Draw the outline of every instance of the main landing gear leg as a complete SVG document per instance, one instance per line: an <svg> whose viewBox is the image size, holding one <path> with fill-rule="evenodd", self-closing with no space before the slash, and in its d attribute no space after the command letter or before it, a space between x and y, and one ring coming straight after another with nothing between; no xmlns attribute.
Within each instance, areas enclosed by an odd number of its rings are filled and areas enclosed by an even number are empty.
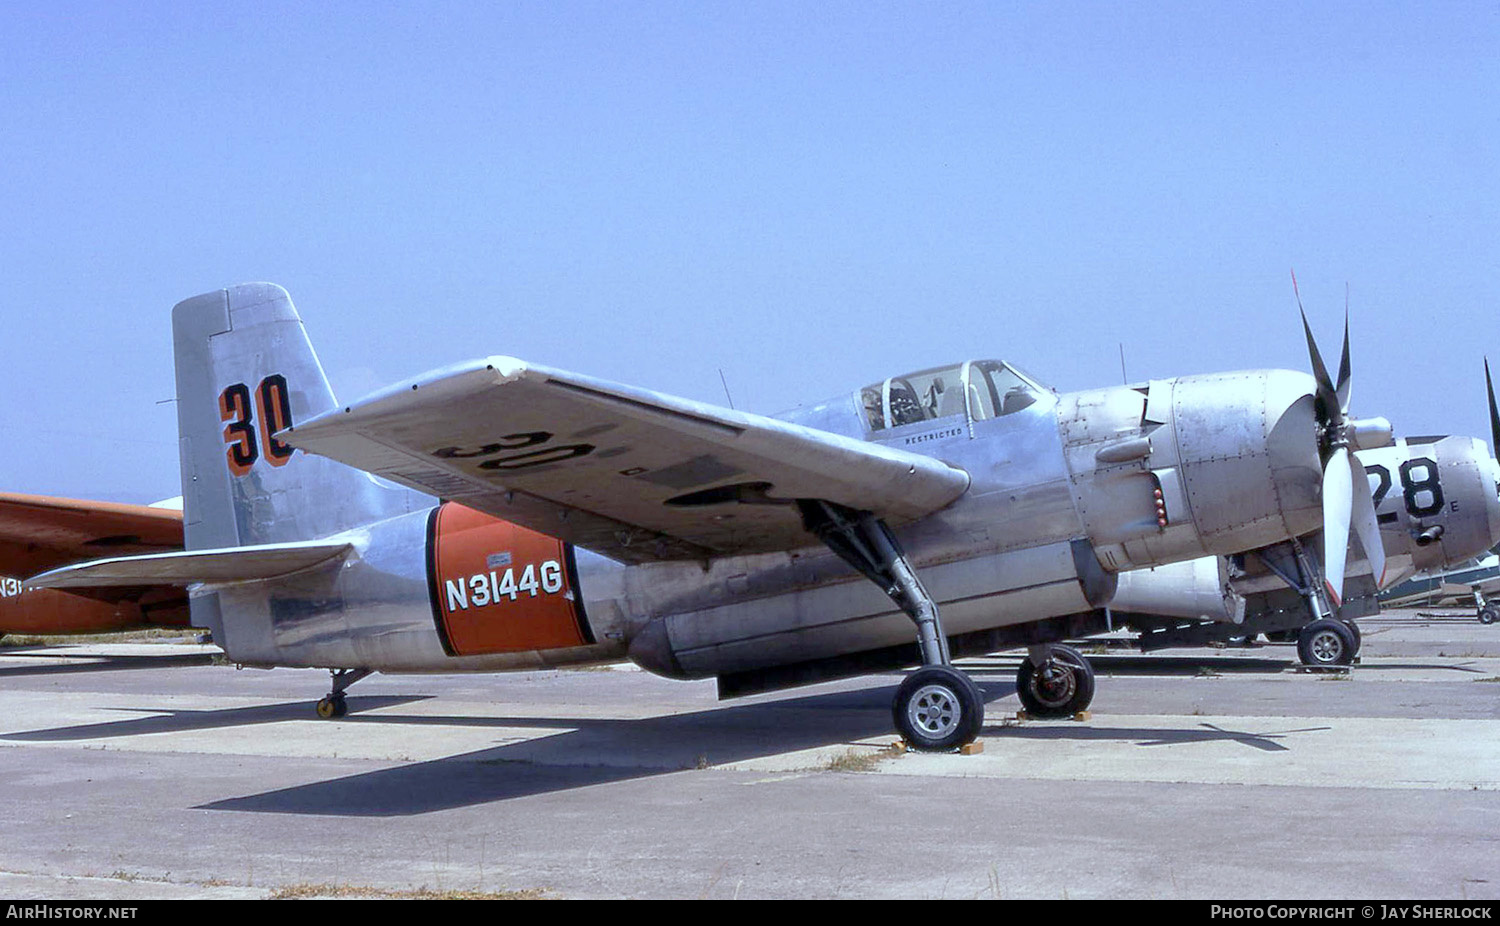
<svg viewBox="0 0 1500 926"><path fill-rule="evenodd" d="M1477 609L1477 618L1481 624L1493 624L1500 619L1500 602L1486 600L1480 588L1476 585L1473 589L1473 593Z"/></svg>
<svg viewBox="0 0 1500 926"><path fill-rule="evenodd" d="M945 751L975 741L983 724L984 701L977 687L966 675L953 668L936 603L922 585L888 526L870 512L856 511L826 501L804 500L798 502L806 527L839 556L880 587L914 621L923 666L905 679L897 692L892 709L895 726L913 748L930 751Z"/></svg>
<svg viewBox="0 0 1500 926"><path fill-rule="evenodd" d="M1297 539L1256 551L1261 559L1283 582L1303 596L1309 613L1313 619L1297 633L1299 659L1307 666L1347 666L1352 664L1359 647L1360 636L1353 622L1340 620L1329 607L1324 596L1320 569L1314 569L1304 548Z"/></svg>
<svg viewBox="0 0 1500 926"><path fill-rule="evenodd" d="M347 712L347 705L344 692L353 684L373 673L372 669L344 669L342 670L330 670L332 686L330 694L318 702L316 709L319 718L327 719L345 716Z"/></svg>

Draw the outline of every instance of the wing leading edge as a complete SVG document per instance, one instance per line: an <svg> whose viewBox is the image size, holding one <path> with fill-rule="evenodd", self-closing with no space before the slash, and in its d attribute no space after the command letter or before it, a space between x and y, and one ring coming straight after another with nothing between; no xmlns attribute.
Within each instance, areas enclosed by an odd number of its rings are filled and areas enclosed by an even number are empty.
<svg viewBox="0 0 1500 926"><path fill-rule="evenodd" d="M595 379L507 357L493 357L427 374L277 434L284 442L630 563L795 549L814 542L802 526L794 499L819 499L874 512L895 526L921 518L951 503L968 488L968 473L932 458L776 420Z"/></svg>

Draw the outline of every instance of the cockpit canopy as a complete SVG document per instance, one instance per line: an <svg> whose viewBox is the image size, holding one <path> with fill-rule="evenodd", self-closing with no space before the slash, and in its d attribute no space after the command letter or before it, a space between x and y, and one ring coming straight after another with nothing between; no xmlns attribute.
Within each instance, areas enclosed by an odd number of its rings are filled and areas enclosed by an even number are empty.
<svg viewBox="0 0 1500 926"><path fill-rule="evenodd" d="M1030 406L1050 390L1007 364L993 360L979 360L894 377L862 389L860 396L869 430L876 431L963 414L975 422L1014 413Z"/></svg>

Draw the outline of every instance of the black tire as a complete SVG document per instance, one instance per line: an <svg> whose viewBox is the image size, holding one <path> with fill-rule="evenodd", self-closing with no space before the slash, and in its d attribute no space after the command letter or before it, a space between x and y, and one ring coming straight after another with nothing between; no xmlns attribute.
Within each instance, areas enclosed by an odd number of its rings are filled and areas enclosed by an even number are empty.
<svg viewBox="0 0 1500 926"><path fill-rule="evenodd" d="M1500 619L1500 607L1490 604L1481 609L1478 614L1478 620L1483 624L1493 624Z"/></svg>
<svg viewBox="0 0 1500 926"><path fill-rule="evenodd" d="M1320 619L1303 626L1298 638L1298 656L1306 666L1346 666L1352 663L1356 648L1355 636L1343 622L1327 619Z"/></svg>
<svg viewBox="0 0 1500 926"><path fill-rule="evenodd" d="M347 703L342 693L319 700L315 710L320 718L327 719L342 717L347 714Z"/></svg>
<svg viewBox="0 0 1500 926"><path fill-rule="evenodd" d="M912 748L923 751L947 751L975 741L983 725L984 701L977 687L965 674L946 666L926 666L906 678L898 689L892 705L893 718L898 732Z"/></svg>
<svg viewBox="0 0 1500 926"><path fill-rule="evenodd" d="M1039 718L1067 718L1087 709L1093 698L1095 689L1095 674L1087 659L1075 649L1065 646L1054 646L1052 663L1039 667L1028 657L1022 662L1017 675L1017 694L1028 715Z"/></svg>
<svg viewBox="0 0 1500 926"><path fill-rule="evenodd" d="M1355 621L1349 620L1341 622L1351 631L1354 643L1353 655L1357 656L1362 646L1362 634L1360 629Z"/></svg>

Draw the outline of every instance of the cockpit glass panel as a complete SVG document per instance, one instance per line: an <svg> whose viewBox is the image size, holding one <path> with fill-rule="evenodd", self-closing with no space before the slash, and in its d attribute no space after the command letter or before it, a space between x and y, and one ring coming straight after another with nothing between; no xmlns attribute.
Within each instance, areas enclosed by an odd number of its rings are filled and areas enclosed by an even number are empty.
<svg viewBox="0 0 1500 926"><path fill-rule="evenodd" d="M985 360L931 369L889 379L860 390L860 402L868 429L877 431L966 413L972 421L981 421L1017 412L1034 404L1046 389L1033 380L1001 361Z"/></svg>
<svg viewBox="0 0 1500 926"><path fill-rule="evenodd" d="M969 412L975 422L1010 414L1025 409L1037 401L1038 393L1033 383L1000 361L975 361L970 366L967 388L969 396Z"/></svg>
<svg viewBox="0 0 1500 926"><path fill-rule="evenodd" d="M867 420L867 426L869 430L876 431L884 429L885 425L883 395L883 388L881 384L867 387L861 391L861 404Z"/></svg>
<svg viewBox="0 0 1500 926"><path fill-rule="evenodd" d="M867 387L861 391L861 404L871 431L897 427L962 414L966 410L962 381L962 365L952 365L891 378L883 383Z"/></svg>

